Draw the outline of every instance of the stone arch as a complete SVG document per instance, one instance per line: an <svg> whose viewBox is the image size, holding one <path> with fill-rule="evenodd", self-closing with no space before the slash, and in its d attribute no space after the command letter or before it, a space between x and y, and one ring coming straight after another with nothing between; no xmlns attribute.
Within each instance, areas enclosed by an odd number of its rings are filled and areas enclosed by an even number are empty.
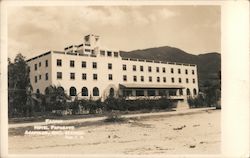
<svg viewBox="0 0 250 158"><path fill-rule="evenodd" d="M110 97L114 97L115 94L114 89L112 86L109 91L109 95Z"/></svg>
<svg viewBox="0 0 250 158"><path fill-rule="evenodd" d="M46 96L47 95L50 93L50 87L46 87L44 92Z"/></svg>
<svg viewBox="0 0 250 158"><path fill-rule="evenodd" d="M183 96L181 95L183 95L183 90L181 89L179 89L179 95Z"/></svg>
<svg viewBox="0 0 250 158"><path fill-rule="evenodd" d="M193 90L193 95L197 95L197 91L195 87Z"/></svg>
<svg viewBox="0 0 250 158"><path fill-rule="evenodd" d="M186 90L186 93L188 96L191 95L190 90L188 87Z"/></svg>
<svg viewBox="0 0 250 158"><path fill-rule="evenodd" d="M88 96L88 88L87 87L83 87L81 93L82 96Z"/></svg>
<svg viewBox="0 0 250 158"><path fill-rule="evenodd" d="M94 87L93 90L93 96L99 96L99 89L96 87Z"/></svg>
<svg viewBox="0 0 250 158"><path fill-rule="evenodd" d="M69 92L70 96L76 96L77 92L76 88L72 86L71 88L70 86Z"/></svg>

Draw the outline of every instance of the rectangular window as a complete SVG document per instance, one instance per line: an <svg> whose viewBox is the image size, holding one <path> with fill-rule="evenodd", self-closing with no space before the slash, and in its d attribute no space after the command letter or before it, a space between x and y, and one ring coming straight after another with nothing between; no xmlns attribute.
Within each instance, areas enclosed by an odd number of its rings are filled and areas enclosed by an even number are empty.
<svg viewBox="0 0 250 158"><path fill-rule="evenodd" d="M114 57L118 57L118 52L114 52Z"/></svg>
<svg viewBox="0 0 250 158"><path fill-rule="evenodd" d="M127 76L125 75L123 75L123 81L127 81Z"/></svg>
<svg viewBox="0 0 250 158"><path fill-rule="evenodd" d="M45 76L45 80L48 80L49 76L48 78L48 73L46 73Z"/></svg>
<svg viewBox="0 0 250 158"><path fill-rule="evenodd" d="M178 74L181 74L181 69L178 69Z"/></svg>
<svg viewBox="0 0 250 158"><path fill-rule="evenodd" d="M151 89L149 89L148 91L147 89L148 96L155 96L155 90Z"/></svg>
<svg viewBox="0 0 250 158"><path fill-rule="evenodd" d="M82 61L82 68L86 68L87 66L86 61Z"/></svg>
<svg viewBox="0 0 250 158"><path fill-rule="evenodd" d="M62 72L57 72L57 79L62 79Z"/></svg>
<svg viewBox="0 0 250 158"><path fill-rule="evenodd" d="M159 72L159 67L156 67L156 72Z"/></svg>
<svg viewBox="0 0 250 158"><path fill-rule="evenodd" d="M85 49L85 52L91 52L91 50L89 49Z"/></svg>
<svg viewBox="0 0 250 158"><path fill-rule="evenodd" d="M41 75L39 75L39 80L41 80Z"/></svg>
<svg viewBox="0 0 250 158"><path fill-rule="evenodd" d="M100 53L101 56L105 56L105 51L103 50L101 50Z"/></svg>
<svg viewBox="0 0 250 158"><path fill-rule="evenodd" d="M160 77L157 77L157 82L160 82Z"/></svg>
<svg viewBox="0 0 250 158"><path fill-rule="evenodd" d="M141 76L141 82L144 82L144 76Z"/></svg>
<svg viewBox="0 0 250 158"><path fill-rule="evenodd" d="M144 72L143 71L143 66L140 66L140 71Z"/></svg>
<svg viewBox="0 0 250 158"><path fill-rule="evenodd" d="M172 83L176 82L175 81L173 77L171 79Z"/></svg>
<svg viewBox="0 0 250 158"><path fill-rule="evenodd" d="M45 66L48 67L48 60L45 61Z"/></svg>
<svg viewBox="0 0 250 158"><path fill-rule="evenodd" d="M163 73L167 72L166 71L165 67L163 67L162 70Z"/></svg>
<svg viewBox="0 0 250 158"><path fill-rule="evenodd" d="M74 60L70 60L70 67L74 67L75 65L74 64Z"/></svg>
<svg viewBox="0 0 250 158"><path fill-rule="evenodd" d="M182 81L180 77L179 79L179 83L182 83Z"/></svg>
<svg viewBox="0 0 250 158"><path fill-rule="evenodd" d="M75 73L70 73L70 79L73 80L75 79Z"/></svg>
<svg viewBox="0 0 250 158"><path fill-rule="evenodd" d="M193 79L193 83L195 83L195 79Z"/></svg>
<svg viewBox="0 0 250 158"><path fill-rule="evenodd" d="M37 83L37 76L35 76L35 83Z"/></svg>
<svg viewBox="0 0 250 158"><path fill-rule="evenodd" d="M137 76L133 76L133 81L136 82L137 82Z"/></svg>
<svg viewBox="0 0 250 158"><path fill-rule="evenodd" d="M34 68L35 66L35 70L37 70L37 64L35 64Z"/></svg>
<svg viewBox="0 0 250 158"><path fill-rule="evenodd" d="M193 76L195 74L193 69L192 72Z"/></svg>
<svg viewBox="0 0 250 158"><path fill-rule="evenodd" d="M112 74L109 74L108 77L109 80L113 80Z"/></svg>
<svg viewBox="0 0 250 158"><path fill-rule="evenodd" d="M136 90L136 96L144 96L144 90Z"/></svg>
<svg viewBox="0 0 250 158"><path fill-rule="evenodd" d="M186 68L185 73L186 74L188 74L188 70Z"/></svg>
<svg viewBox="0 0 250 158"><path fill-rule="evenodd" d="M108 56L112 56L112 52L110 51L108 51L107 54Z"/></svg>
<svg viewBox="0 0 250 158"><path fill-rule="evenodd" d="M148 72L152 72L152 67L150 66L148 66Z"/></svg>
<svg viewBox="0 0 250 158"><path fill-rule="evenodd" d="M62 66L62 60L61 59L57 59L57 66Z"/></svg>
<svg viewBox="0 0 250 158"><path fill-rule="evenodd" d="M108 69L112 70L110 69L112 69L112 64L110 63L108 63Z"/></svg>
<svg viewBox="0 0 250 158"><path fill-rule="evenodd" d="M136 65L133 65L133 71L136 71Z"/></svg>
<svg viewBox="0 0 250 158"><path fill-rule="evenodd" d="M82 80L87 80L87 74L86 73L82 73Z"/></svg>
<svg viewBox="0 0 250 158"><path fill-rule="evenodd" d="M97 80L98 78L97 74L93 74L93 80Z"/></svg>
<svg viewBox="0 0 250 158"><path fill-rule="evenodd" d="M118 57L118 52L114 52L114 57Z"/></svg>
<svg viewBox="0 0 250 158"><path fill-rule="evenodd" d="M92 65L93 68L96 69L97 69L97 63L95 62L93 62Z"/></svg>
<svg viewBox="0 0 250 158"><path fill-rule="evenodd" d="M123 96L132 96L132 90L128 89L124 90L123 91Z"/></svg>
<svg viewBox="0 0 250 158"><path fill-rule="evenodd" d="M41 67L41 62L39 62L39 67Z"/></svg>
<svg viewBox="0 0 250 158"><path fill-rule="evenodd" d="M187 77L186 79L186 83L189 83L189 81Z"/></svg>
<svg viewBox="0 0 250 158"><path fill-rule="evenodd" d="M172 67L171 69L171 73L174 73L174 69Z"/></svg>
<svg viewBox="0 0 250 158"><path fill-rule="evenodd" d="M163 82L166 83L166 77L163 77Z"/></svg>
<svg viewBox="0 0 250 158"><path fill-rule="evenodd" d="M152 76L149 76L149 82L152 82Z"/></svg>
<svg viewBox="0 0 250 158"><path fill-rule="evenodd" d="M127 69L126 70L126 66L127 65L123 64L123 70L126 71Z"/></svg>

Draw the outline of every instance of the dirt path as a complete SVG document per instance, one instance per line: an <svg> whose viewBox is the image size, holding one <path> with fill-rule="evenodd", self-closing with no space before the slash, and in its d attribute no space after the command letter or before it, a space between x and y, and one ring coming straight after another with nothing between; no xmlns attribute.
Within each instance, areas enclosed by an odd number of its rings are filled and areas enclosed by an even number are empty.
<svg viewBox="0 0 250 158"><path fill-rule="evenodd" d="M97 125L88 126L77 128L76 131L84 132L83 137L79 138L66 139L64 136L9 136L9 154L19 153L28 154L216 154L220 153L220 110L210 110L210 111L187 115L164 117L165 116L158 117L154 117L136 120L131 120L125 123L116 123Z"/></svg>

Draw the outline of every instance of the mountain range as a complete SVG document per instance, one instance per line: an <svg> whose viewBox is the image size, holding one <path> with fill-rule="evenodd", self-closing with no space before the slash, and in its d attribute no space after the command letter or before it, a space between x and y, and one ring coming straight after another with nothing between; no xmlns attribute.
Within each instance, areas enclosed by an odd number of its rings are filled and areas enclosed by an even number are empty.
<svg viewBox="0 0 250 158"><path fill-rule="evenodd" d="M129 51L130 52L122 51L120 53L122 57L129 58L149 59L154 60L173 62L187 63L192 64L196 64L197 66L198 71L199 85L202 86L205 82L219 80L218 75L221 69L221 55L217 52L213 52L202 54L196 55L190 54L180 49L173 47L165 46L163 47L150 48L146 49Z"/></svg>

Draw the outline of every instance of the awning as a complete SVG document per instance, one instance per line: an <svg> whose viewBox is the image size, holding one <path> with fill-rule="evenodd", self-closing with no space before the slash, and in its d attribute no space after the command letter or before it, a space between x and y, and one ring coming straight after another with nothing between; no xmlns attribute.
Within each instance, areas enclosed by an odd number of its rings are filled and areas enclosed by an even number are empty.
<svg viewBox="0 0 250 158"><path fill-rule="evenodd" d="M130 83L132 84L120 84L121 89L122 88L133 89L183 89L186 88L180 85L175 85L159 84L136 84Z"/></svg>

